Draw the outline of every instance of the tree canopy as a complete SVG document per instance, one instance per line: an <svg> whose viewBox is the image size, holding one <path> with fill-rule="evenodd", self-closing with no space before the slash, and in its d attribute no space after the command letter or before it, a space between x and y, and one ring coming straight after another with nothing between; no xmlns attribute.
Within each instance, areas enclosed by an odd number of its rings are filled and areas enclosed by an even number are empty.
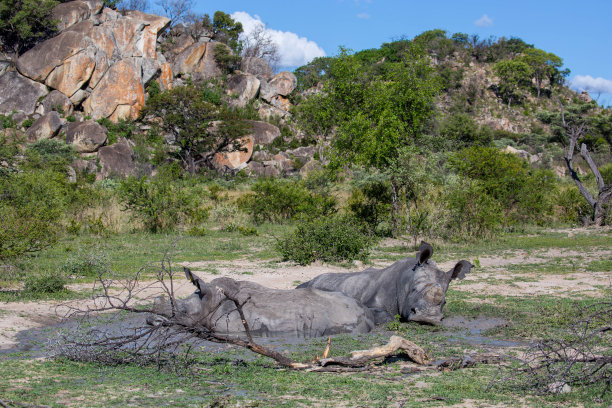
<svg viewBox="0 0 612 408"><path fill-rule="evenodd" d="M51 16L51 12L55 6L59 5L59 1L53 0L0 0L0 39L2 46L10 49L15 53L19 55L33 46L39 41L50 35L56 31L56 23Z"/></svg>

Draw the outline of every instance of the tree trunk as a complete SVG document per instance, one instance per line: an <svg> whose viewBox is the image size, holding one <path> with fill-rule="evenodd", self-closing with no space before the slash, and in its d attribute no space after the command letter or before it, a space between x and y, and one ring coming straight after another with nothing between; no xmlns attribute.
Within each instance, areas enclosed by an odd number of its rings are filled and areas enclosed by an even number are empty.
<svg viewBox="0 0 612 408"><path fill-rule="evenodd" d="M398 187L397 182L394 177L391 178L392 196L392 233L395 238L398 234L399 230L398 213L399 215L399 204Z"/></svg>

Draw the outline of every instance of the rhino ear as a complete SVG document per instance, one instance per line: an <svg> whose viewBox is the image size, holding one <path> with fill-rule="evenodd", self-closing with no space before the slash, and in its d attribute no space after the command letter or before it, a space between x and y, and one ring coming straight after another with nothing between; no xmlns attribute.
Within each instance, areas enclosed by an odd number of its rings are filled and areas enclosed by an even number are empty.
<svg viewBox="0 0 612 408"><path fill-rule="evenodd" d="M416 254L416 258L418 262L418 264L422 264L426 262L433 254L433 247L429 244L423 241L422 241L419 248L419 252Z"/></svg>
<svg viewBox="0 0 612 408"><path fill-rule="evenodd" d="M184 271L187 278L201 293L204 293L205 287L205 285L203 281L199 279L196 275L194 275L190 269L186 267L183 267Z"/></svg>
<svg viewBox="0 0 612 408"><path fill-rule="evenodd" d="M451 271L449 271L450 276L450 280L457 279L461 280L461 279L465 278L466 274L470 272L471 268L475 266L469 262L469 261L464 260L460 260Z"/></svg>

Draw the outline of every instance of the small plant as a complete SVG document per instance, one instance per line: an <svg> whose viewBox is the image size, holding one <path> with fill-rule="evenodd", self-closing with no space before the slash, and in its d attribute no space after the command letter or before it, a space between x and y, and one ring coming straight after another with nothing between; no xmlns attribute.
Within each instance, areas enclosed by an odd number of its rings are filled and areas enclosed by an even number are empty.
<svg viewBox="0 0 612 408"><path fill-rule="evenodd" d="M75 276L98 277L110 270L110 262L108 258L105 254L97 253L87 253L79 252L79 254L70 258L61 266L60 271L67 276Z"/></svg>
<svg viewBox="0 0 612 408"><path fill-rule="evenodd" d="M107 237L110 235L110 230L105 224L102 218L102 214L96 216L89 216L87 219L87 223L88 229L91 234Z"/></svg>
<svg viewBox="0 0 612 408"><path fill-rule="evenodd" d="M25 278L24 291L33 294L51 294L60 292L66 290L65 286L67 283L67 278L58 271L53 272L46 272L38 274L30 274Z"/></svg>
<svg viewBox="0 0 612 408"><path fill-rule="evenodd" d="M71 115L67 117L66 118L67 121L73 123L71 122L76 122L76 117L73 115Z"/></svg>
<svg viewBox="0 0 612 408"><path fill-rule="evenodd" d="M21 126L25 129L27 129L31 127L35 121L33 118L29 118L25 120L21 123Z"/></svg>
<svg viewBox="0 0 612 408"><path fill-rule="evenodd" d="M206 235L207 231L205 227L201 226L196 226L194 225L187 230L187 234L190 236L197 237L201 237Z"/></svg>
<svg viewBox="0 0 612 408"><path fill-rule="evenodd" d="M81 232L82 228L82 224L74 219L69 219L69 223L66 227L66 232L73 235L79 235Z"/></svg>
<svg viewBox="0 0 612 408"><path fill-rule="evenodd" d="M388 323L387 324L386 326L387 330L392 331L399 331L401 328L401 320L400 322L401 317L398 313L394 316L394 320Z"/></svg>
<svg viewBox="0 0 612 408"><path fill-rule="evenodd" d="M259 235L257 229L253 227L242 226L238 226L237 230L239 231L241 235L248 236L257 236Z"/></svg>

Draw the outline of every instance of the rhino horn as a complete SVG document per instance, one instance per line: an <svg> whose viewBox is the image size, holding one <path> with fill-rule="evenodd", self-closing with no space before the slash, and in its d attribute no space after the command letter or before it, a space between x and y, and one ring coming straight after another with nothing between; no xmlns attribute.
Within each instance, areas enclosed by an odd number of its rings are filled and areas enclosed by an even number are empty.
<svg viewBox="0 0 612 408"><path fill-rule="evenodd" d="M422 241L419 248L419 252L416 254L416 258L418 262L419 265L425 263L433 254L433 247L429 244L423 241Z"/></svg>

